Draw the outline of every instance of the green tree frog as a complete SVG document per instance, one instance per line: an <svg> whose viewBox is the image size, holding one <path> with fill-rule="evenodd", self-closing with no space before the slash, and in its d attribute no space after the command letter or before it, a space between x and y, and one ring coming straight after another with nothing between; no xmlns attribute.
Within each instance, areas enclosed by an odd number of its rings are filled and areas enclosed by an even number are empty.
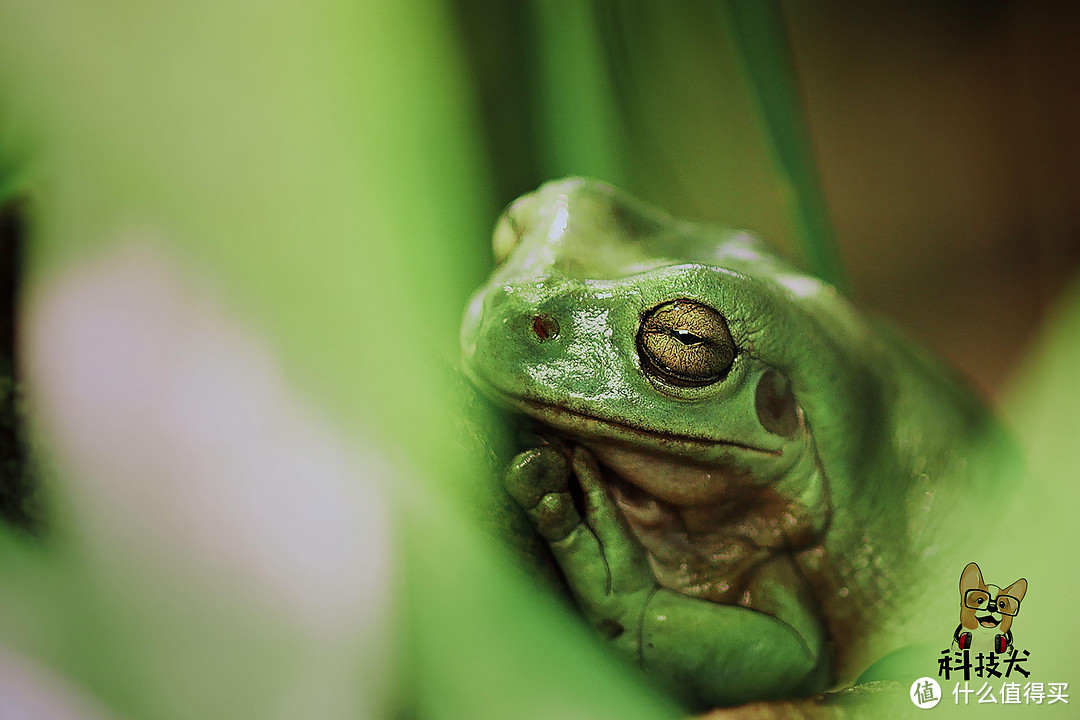
<svg viewBox="0 0 1080 720"><path fill-rule="evenodd" d="M574 178L548 183L512 203L497 224L493 240L498 269L468 305L461 334L464 370L483 393L539 425L541 441L514 457L502 482L544 538L584 615L614 647L676 691L709 706L805 696L851 681L872 660L900 642L926 589L913 576L922 559L937 552L972 486L987 474L969 451L1000 431L982 404L935 361L880 324L867 321L836 290L779 259L751 234L677 220L600 182Z"/></svg>

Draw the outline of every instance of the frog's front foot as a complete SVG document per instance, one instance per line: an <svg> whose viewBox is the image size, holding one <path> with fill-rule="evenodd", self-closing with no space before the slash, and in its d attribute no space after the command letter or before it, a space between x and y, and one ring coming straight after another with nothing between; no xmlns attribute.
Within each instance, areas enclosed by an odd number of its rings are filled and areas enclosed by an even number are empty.
<svg viewBox="0 0 1080 720"><path fill-rule="evenodd" d="M640 618L649 598L658 588L643 551L631 533L602 484L600 471L591 453L580 445L568 456L552 446L540 446L520 453L511 464L504 478L504 486L517 503L524 509L537 530L547 541L585 615L601 632L632 653L636 653ZM574 477L581 487L582 513L577 509L571 489Z"/></svg>
<svg viewBox="0 0 1080 720"><path fill-rule="evenodd" d="M579 446L570 453L543 445L517 455L503 479L508 493L523 507L540 534L544 536L586 618L629 658L686 697L708 705L738 704L753 699L790 697L818 692L826 686L830 667L822 651L825 639L822 628L796 590L801 581L789 560L780 559L764 564L750 589L765 589L774 601L760 611L701 600L659 586L643 550L605 489L597 463L589 451ZM581 488L582 504L579 511L571 489L575 477Z"/></svg>

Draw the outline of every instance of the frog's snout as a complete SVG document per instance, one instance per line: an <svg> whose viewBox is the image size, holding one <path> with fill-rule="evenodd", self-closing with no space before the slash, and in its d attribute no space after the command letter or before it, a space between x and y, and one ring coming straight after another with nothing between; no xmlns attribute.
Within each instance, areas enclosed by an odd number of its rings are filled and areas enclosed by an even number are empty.
<svg viewBox="0 0 1080 720"><path fill-rule="evenodd" d="M467 310L462 329L461 342L467 364L481 364L494 366L508 362L510 357L535 357L534 361L553 358L552 353L560 354L572 322L559 302L536 302L534 298L526 297L522 287L511 285L503 285L488 288L474 297Z"/></svg>

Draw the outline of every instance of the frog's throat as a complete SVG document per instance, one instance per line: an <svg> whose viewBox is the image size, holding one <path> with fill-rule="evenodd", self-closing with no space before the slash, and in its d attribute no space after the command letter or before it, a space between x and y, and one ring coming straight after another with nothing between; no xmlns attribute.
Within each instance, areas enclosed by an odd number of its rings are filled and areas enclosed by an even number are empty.
<svg viewBox="0 0 1080 720"><path fill-rule="evenodd" d="M594 427L604 427L615 431L614 436L607 436L611 440L630 440L625 435L643 437L664 442L677 443L700 448L710 448L718 446L727 446L751 452L777 457L783 453L782 448L774 449L760 447L730 439L722 439L657 431L636 425L525 398L511 398L512 403L525 407L527 413L538 420L561 430L592 435L597 434Z"/></svg>

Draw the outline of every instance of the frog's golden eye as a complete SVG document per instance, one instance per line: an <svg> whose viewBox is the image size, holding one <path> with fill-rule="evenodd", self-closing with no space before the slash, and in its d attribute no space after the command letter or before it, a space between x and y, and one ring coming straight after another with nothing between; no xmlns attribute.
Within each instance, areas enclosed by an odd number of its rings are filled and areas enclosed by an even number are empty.
<svg viewBox="0 0 1080 720"><path fill-rule="evenodd" d="M734 361L736 349L723 314L710 307L693 300L679 299L663 303L653 308L643 317L637 338L637 344L643 367L647 372L672 385L697 387L715 383L725 376Z"/></svg>

